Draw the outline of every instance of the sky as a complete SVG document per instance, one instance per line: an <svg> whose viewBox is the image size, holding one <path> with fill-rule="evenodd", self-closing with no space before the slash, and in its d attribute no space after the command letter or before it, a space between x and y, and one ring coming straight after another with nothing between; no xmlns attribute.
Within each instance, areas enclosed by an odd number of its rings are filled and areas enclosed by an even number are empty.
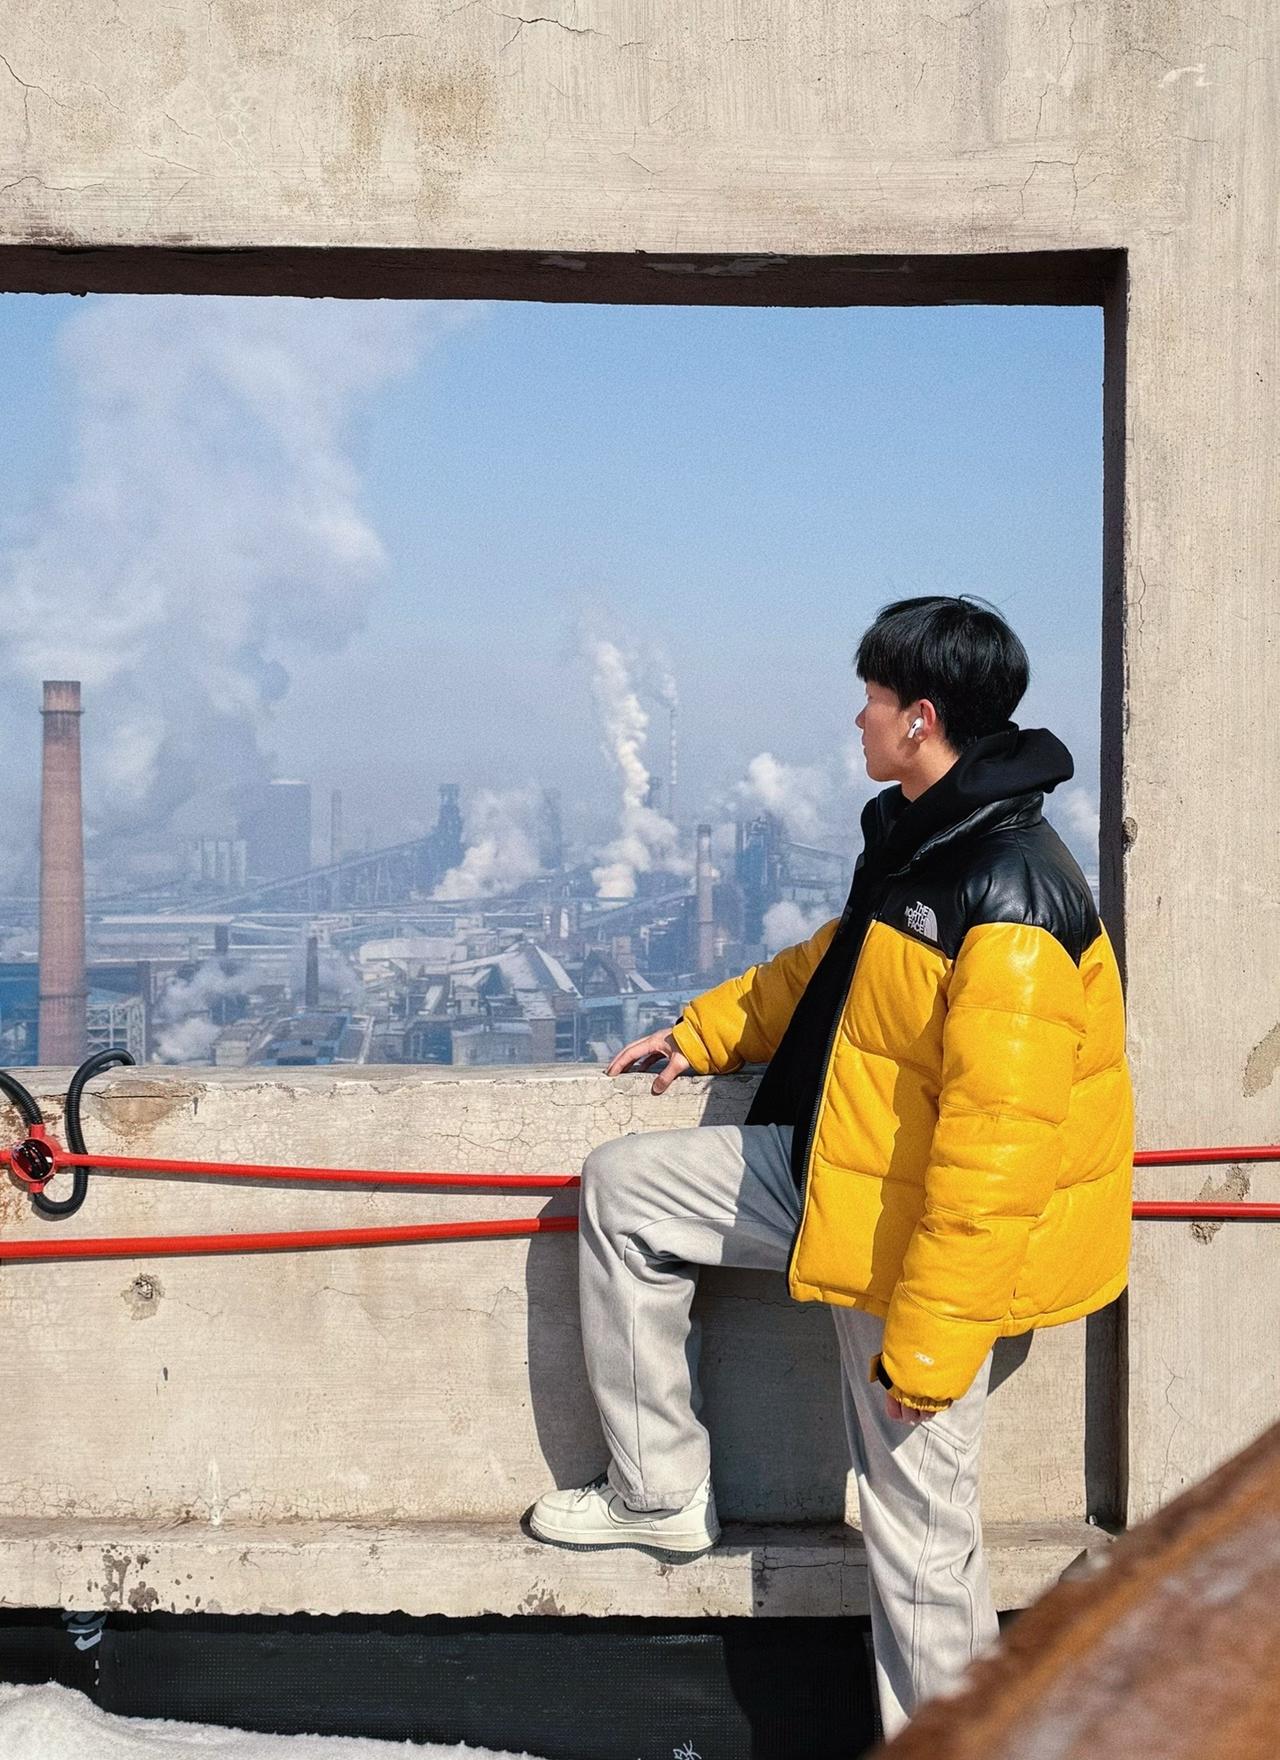
<svg viewBox="0 0 1280 1760"><path fill-rule="evenodd" d="M19 849L34 855L40 677L85 679L86 818L99 856L220 823L225 789L275 774L312 781L319 839L329 789L342 787L350 841L394 842L430 824L440 782L459 781L475 814L519 817L542 785L562 789L568 832L596 852L616 833L628 786L614 709L629 692L631 756L665 769L665 694L679 694L681 819L776 801L808 837L847 845L864 791L847 754L863 692L851 666L860 632L887 599L931 591L980 593L1007 614L1031 651L1033 687L1017 719L1054 728L1076 752L1078 785L1066 815L1087 843L1097 779L1101 531L1101 312L1080 308L720 309L0 295L0 378L8 420L0 427L0 750ZM606 649L622 670L612 698L600 679Z"/></svg>

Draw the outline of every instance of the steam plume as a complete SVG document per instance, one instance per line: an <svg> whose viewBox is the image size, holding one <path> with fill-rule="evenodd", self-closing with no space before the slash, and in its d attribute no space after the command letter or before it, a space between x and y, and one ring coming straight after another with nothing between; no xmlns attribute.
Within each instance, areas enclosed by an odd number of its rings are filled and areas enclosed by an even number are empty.
<svg viewBox="0 0 1280 1760"><path fill-rule="evenodd" d="M289 667L304 650L339 648L360 624L362 599L386 567L382 544L361 506L360 483L346 438L351 416L382 383L409 370L428 337L449 318L398 303L105 298L67 321L59 341L76 423L75 459L68 476L0 561L0 662L11 681L79 676L86 690L87 827L103 841L161 829L192 795L262 780L270 772L261 745L273 708L289 688ZM17 752L0 747L0 759L12 775Z"/></svg>
<svg viewBox="0 0 1280 1760"><path fill-rule="evenodd" d="M208 1058L220 1030L210 1019L208 1012L213 1002L223 997L244 993L245 980L241 972L215 957L205 961L189 979L171 979L157 1002L157 1019L162 1025L156 1036L155 1053L157 1061L169 1063L200 1063Z"/></svg>
<svg viewBox="0 0 1280 1760"><path fill-rule="evenodd" d="M538 851L537 817L541 802L536 790L479 791L470 802L463 817L467 846L463 861L445 875L432 896L441 900L462 900L508 893L542 871Z"/></svg>
<svg viewBox="0 0 1280 1760"><path fill-rule="evenodd" d="M766 950L771 954L809 938L833 913L821 907L808 910L791 900L780 900L767 909L763 918L763 931Z"/></svg>
<svg viewBox="0 0 1280 1760"><path fill-rule="evenodd" d="M769 752L761 752L749 762L745 778L735 790L740 810L767 810L782 819L791 838L798 842L814 844L827 835L824 810L832 789L831 779L821 767L792 765L778 760Z"/></svg>
<svg viewBox="0 0 1280 1760"><path fill-rule="evenodd" d="M687 872L689 865L678 856L676 828L668 818L645 804L650 778L643 754L649 719L634 689L626 659L614 643L597 638L588 647L593 667L593 692L601 720L604 752L620 777L622 788L619 835L599 853L602 861L591 872L600 899L623 900L635 897L638 875L656 868Z"/></svg>

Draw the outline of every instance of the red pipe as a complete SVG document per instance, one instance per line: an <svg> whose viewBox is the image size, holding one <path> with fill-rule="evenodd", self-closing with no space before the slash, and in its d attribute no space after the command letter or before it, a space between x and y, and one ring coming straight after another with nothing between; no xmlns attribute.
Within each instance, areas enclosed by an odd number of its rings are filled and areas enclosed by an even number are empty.
<svg viewBox="0 0 1280 1760"><path fill-rule="evenodd" d="M150 1237L93 1238L34 1241L0 1241L0 1261L141 1258L157 1255L214 1254L351 1247L497 1238L577 1230L577 1217L553 1216L540 1218L323 1230Z"/></svg>
<svg viewBox="0 0 1280 1760"><path fill-rule="evenodd" d="M221 1255L237 1253L350 1248L524 1237L546 1232L573 1232L579 1227L575 1216L555 1216L538 1218L361 1228L216 1235L159 1236L13 1241L0 1241L0 1261L136 1259L154 1256ZM1149 1203L1134 1204L1134 1216L1158 1219L1280 1220L1280 1204Z"/></svg>
<svg viewBox="0 0 1280 1760"><path fill-rule="evenodd" d="M37 1125L28 1133L47 1147L53 1168L85 1168L127 1172L140 1175L165 1174L319 1183L398 1186L421 1188L455 1187L477 1189L565 1189L581 1184L577 1175L375 1170L146 1158L70 1152ZM1280 1161L1280 1144L1138 1151L1132 1160L1135 1167L1218 1164ZM0 1164L11 1164L15 1150L0 1147Z"/></svg>
<svg viewBox="0 0 1280 1760"><path fill-rule="evenodd" d="M1256 1202L1166 1201L1140 1201L1133 1204L1134 1219L1177 1220L1280 1220L1280 1203Z"/></svg>
<svg viewBox="0 0 1280 1760"><path fill-rule="evenodd" d="M35 1132L50 1150L54 1171L63 1168L85 1168L133 1173L141 1176L173 1174L213 1178L256 1179L283 1182L423 1188L504 1189L564 1189L580 1186L580 1176L565 1174L519 1174L342 1169L268 1164L212 1163L203 1161L136 1158L98 1154L76 1154L66 1150L52 1138ZM1280 1161L1280 1145L1140 1151L1134 1155L1134 1167L1244 1163ZM11 1163L13 1150L0 1147L0 1164Z"/></svg>
<svg viewBox="0 0 1280 1760"><path fill-rule="evenodd" d="M1245 1162L1280 1161L1280 1145L1141 1151L1134 1155L1134 1167L1185 1165L1206 1165Z"/></svg>
<svg viewBox="0 0 1280 1760"><path fill-rule="evenodd" d="M559 1189L580 1185L579 1176L565 1174L465 1173L343 1169L169 1160L152 1160L104 1155L80 1155L62 1150L47 1139L53 1151L53 1170L77 1167L151 1175L179 1174L201 1177L422 1188L457 1187L475 1189ZM7 1160L11 1151L0 1151L0 1158Z"/></svg>
<svg viewBox="0 0 1280 1760"><path fill-rule="evenodd" d="M0 1242L0 1261L137 1258L147 1256L325 1249L528 1236L543 1232L570 1232L578 1228L575 1216L309 1231ZM577 1175L473 1173L345 1169L150 1159L71 1153L35 1125L29 1133L46 1147L53 1169L84 1167L126 1173L386 1187L539 1190L575 1188L582 1183ZM1137 1220L1280 1220L1280 1203L1189 1201L1135 1201L1131 1214ZM1134 1167L1280 1161L1280 1145L1141 1151L1134 1156ZM14 1150L0 1148L0 1165L13 1164Z"/></svg>

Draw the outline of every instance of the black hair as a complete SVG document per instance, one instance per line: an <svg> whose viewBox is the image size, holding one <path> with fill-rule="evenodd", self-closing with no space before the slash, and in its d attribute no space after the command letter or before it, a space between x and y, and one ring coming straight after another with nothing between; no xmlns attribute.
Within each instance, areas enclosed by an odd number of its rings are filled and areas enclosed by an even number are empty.
<svg viewBox="0 0 1280 1760"><path fill-rule="evenodd" d="M996 609L970 596L931 595L898 601L883 607L860 641L855 662L858 677L893 691L903 707L919 698L933 702L945 739L957 753L1005 725L1027 689L1030 677L1029 659L1020 640Z"/></svg>

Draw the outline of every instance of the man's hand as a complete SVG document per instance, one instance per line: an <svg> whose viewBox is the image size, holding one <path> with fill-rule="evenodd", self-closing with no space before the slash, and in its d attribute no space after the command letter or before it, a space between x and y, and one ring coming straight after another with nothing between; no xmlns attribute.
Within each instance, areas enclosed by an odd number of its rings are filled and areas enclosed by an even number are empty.
<svg viewBox="0 0 1280 1760"><path fill-rule="evenodd" d="M886 1390L886 1408L889 1416L892 1420L914 1426L926 1421L935 1414L931 1412L903 1405Z"/></svg>
<svg viewBox="0 0 1280 1760"><path fill-rule="evenodd" d="M626 1046L609 1063L606 1070L607 1076L614 1077L629 1071L646 1071L665 1058L666 1066L655 1078L651 1090L655 1095L662 1094L678 1076L689 1070L691 1066L676 1046L671 1029L662 1029Z"/></svg>

